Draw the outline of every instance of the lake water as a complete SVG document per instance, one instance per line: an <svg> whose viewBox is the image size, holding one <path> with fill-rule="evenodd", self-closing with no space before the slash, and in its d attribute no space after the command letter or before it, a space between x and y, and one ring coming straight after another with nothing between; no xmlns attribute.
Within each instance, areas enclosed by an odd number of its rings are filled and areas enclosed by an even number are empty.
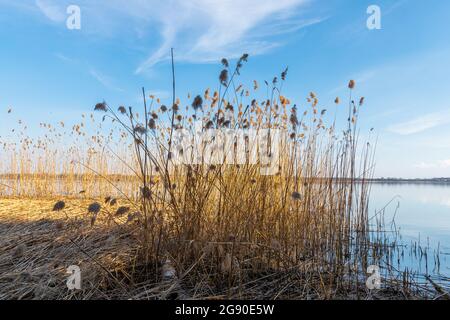
<svg viewBox="0 0 450 320"><path fill-rule="evenodd" d="M420 272L450 277L450 185L438 184L409 184L405 183L393 184L389 184L373 183L371 192L370 211L369 216L373 216L377 211L382 210L386 205L385 212L385 221L388 222L395 216L395 224L401 235L401 242L407 245L405 252L409 251L412 243L420 243L421 247L428 248L428 262L422 260L420 264L405 253L405 257L403 265ZM434 255L439 251L439 266L435 264Z"/></svg>

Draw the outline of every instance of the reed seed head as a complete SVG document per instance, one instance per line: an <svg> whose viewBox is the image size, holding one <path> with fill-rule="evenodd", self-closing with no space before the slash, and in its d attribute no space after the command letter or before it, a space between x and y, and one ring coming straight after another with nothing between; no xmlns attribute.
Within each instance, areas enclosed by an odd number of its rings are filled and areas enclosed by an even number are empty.
<svg viewBox="0 0 450 320"><path fill-rule="evenodd" d="M228 60L225 58L224 57L221 61L222 65L226 68L230 67L229 66Z"/></svg>
<svg viewBox="0 0 450 320"><path fill-rule="evenodd" d="M298 192L293 192L291 195L292 199L295 200L301 200L301 198L302 198L300 193Z"/></svg>
<svg viewBox="0 0 450 320"><path fill-rule="evenodd" d="M107 107L105 102L101 102L103 103L97 103L95 106L94 110L97 111L101 111L105 112L107 111Z"/></svg>
<svg viewBox="0 0 450 320"><path fill-rule="evenodd" d="M89 205L88 210L89 213L93 213L98 214L96 213L100 212L101 206L99 203L95 202Z"/></svg>
<svg viewBox="0 0 450 320"><path fill-rule="evenodd" d="M146 186L141 188L142 197L146 199L149 199L151 196L151 191L149 187Z"/></svg>
<svg viewBox="0 0 450 320"><path fill-rule="evenodd" d="M118 111L119 112L122 114L126 114L126 108L123 106L119 106Z"/></svg>
<svg viewBox="0 0 450 320"><path fill-rule="evenodd" d="M121 216L125 214L130 211L130 207L120 206L122 207L119 207L116 211L115 216Z"/></svg>
<svg viewBox="0 0 450 320"><path fill-rule="evenodd" d="M227 69L223 69L220 74L219 79L221 84L225 86L227 86L228 80L228 71Z"/></svg>
<svg viewBox="0 0 450 320"><path fill-rule="evenodd" d="M147 133L147 129L143 126L139 124L138 125L137 124L133 130L135 134L143 135Z"/></svg>
<svg viewBox="0 0 450 320"><path fill-rule="evenodd" d="M53 211L60 211L64 209L65 207L65 202L63 201L59 201L55 203L53 209Z"/></svg>
<svg viewBox="0 0 450 320"><path fill-rule="evenodd" d="M350 80L348 85L349 89L354 89L355 88L355 84L356 84L354 80Z"/></svg>
<svg viewBox="0 0 450 320"><path fill-rule="evenodd" d="M288 71L288 67L286 67L286 68L281 74L281 78L284 82L286 79L286 78Z"/></svg>

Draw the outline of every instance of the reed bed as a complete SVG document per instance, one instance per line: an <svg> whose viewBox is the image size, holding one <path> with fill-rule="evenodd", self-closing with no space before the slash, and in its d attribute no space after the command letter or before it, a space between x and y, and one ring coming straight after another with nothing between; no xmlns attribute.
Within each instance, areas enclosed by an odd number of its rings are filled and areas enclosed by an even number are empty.
<svg viewBox="0 0 450 320"><path fill-rule="evenodd" d="M321 108L316 94L311 92L302 106L294 104L281 92L289 69L261 87L255 80L249 89L237 82L248 57L245 53L233 66L223 58L218 89L193 96L185 108L176 96L174 71L173 99L169 107L143 90L143 107L113 107L104 102L98 103L89 121L93 123L101 116L97 134L87 138L90 143L80 145L86 134L82 129L87 125L74 126L71 135L76 146L63 151L49 139L41 144L23 137L20 145L3 145L14 153L3 168L3 195L15 203L14 196L38 198L60 196L64 204L45 202L50 221L42 221L39 211L24 220L2 215L2 233L8 234L1 247L0 269L7 270L2 278L36 277L45 272L33 265L51 266L44 259L59 260L65 265L80 263L89 264L88 285L80 292L69 293L60 285L46 293L49 298L216 299L354 299L446 297L446 288L441 286L442 292L422 288L410 272L397 270L388 261L397 244L385 234L382 217L369 217L368 204L375 149L371 141L359 142L358 118L364 107L364 97L355 98L356 83L352 80L348 85L348 101L343 105L338 97L333 103L345 110L347 121L326 123L326 110ZM270 140L274 132L285 132L287 138L277 145L277 152L258 146L259 154L277 164L269 176L261 172L268 166L260 159L251 162L251 146L258 143L245 136L241 160L236 160L238 143L211 149L214 139L202 142L198 154L190 152L185 144L178 142L180 129L192 134L199 129L202 134L212 129L266 132ZM16 283L3 280L0 285L5 298L40 298L38 287L25 289ZM374 291L366 288L367 268L371 265L381 266L382 288ZM60 279L64 269L56 267L48 275ZM51 126L45 125L52 135L64 139ZM11 259L20 246L19 258ZM105 138L101 129L110 131Z"/></svg>
<svg viewBox="0 0 450 320"><path fill-rule="evenodd" d="M236 298L259 299L324 299L314 288L321 281L295 268L288 269L283 272L272 271L265 274L254 275L241 284L239 289L232 290L233 295L226 291L213 292L206 279L195 286L189 287L186 281L177 277L156 280L152 277L137 276L140 262L136 259L139 255L139 225L124 218L117 221L121 226L111 222L106 215L100 216L92 228L85 208L91 203L87 200L68 199L64 211L53 211L55 201L51 199L36 199L25 201L21 198L0 199L0 231L2 235L0 242L0 299L182 299L219 299ZM415 282L408 291L404 291L403 278L396 273L383 280L383 288L361 295L354 291L342 290L334 295L334 299L425 299L446 297L440 284L435 288L425 279ZM66 271L69 265L79 265L82 272L82 289L78 291L71 291L67 289L66 283L68 275ZM121 203L117 203L110 211L114 212Z"/></svg>

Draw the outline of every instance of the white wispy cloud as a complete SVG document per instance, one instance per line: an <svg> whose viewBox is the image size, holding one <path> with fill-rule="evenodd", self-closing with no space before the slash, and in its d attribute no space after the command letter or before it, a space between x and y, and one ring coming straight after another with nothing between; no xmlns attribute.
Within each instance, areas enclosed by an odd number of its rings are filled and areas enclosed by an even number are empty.
<svg viewBox="0 0 450 320"><path fill-rule="evenodd" d="M113 80L113 79L107 76L92 68L89 70L89 74L96 80L101 84L108 89L118 91L122 91L124 90L114 85Z"/></svg>
<svg viewBox="0 0 450 320"><path fill-rule="evenodd" d="M172 0L168 1L152 0L128 0L125 6L122 0L94 1L80 0L76 3L80 6L83 19L83 28L108 33L109 37L115 30L119 33L126 29L134 31L135 40L139 46L147 46L148 53L136 67L136 73L140 73L169 58L170 48L174 47L176 51L177 61L194 62L217 62L221 57L235 58L244 53L256 55L265 53L284 44L281 35L321 22L325 18L317 17L304 17L301 10L313 0L196 0ZM65 18L65 8L71 3L67 0L36 0L36 5L51 21L59 21ZM155 37L155 30L159 37Z"/></svg>
<svg viewBox="0 0 450 320"><path fill-rule="evenodd" d="M54 1L48 0L35 0L35 4L44 15L49 19L54 22L61 22L65 20L66 18L65 12L61 6L56 4Z"/></svg>
<svg viewBox="0 0 450 320"><path fill-rule="evenodd" d="M58 58L60 60L64 62L69 63L75 62L75 60L61 53L58 52L53 55Z"/></svg>
<svg viewBox="0 0 450 320"><path fill-rule="evenodd" d="M413 166L416 168L421 169L433 169L437 168L442 169L446 169L450 168L450 159L445 159L447 160L441 160L434 162L421 162Z"/></svg>
<svg viewBox="0 0 450 320"><path fill-rule="evenodd" d="M450 159L446 159L448 160L442 160L438 162L440 166L446 168L450 168Z"/></svg>
<svg viewBox="0 0 450 320"><path fill-rule="evenodd" d="M73 66L77 68L77 70L83 70L83 72L88 72L90 76L106 88L110 90L123 92L124 90L118 86L117 87L116 81L113 77L106 75L95 68L93 66L86 63L78 60L59 52L57 52L53 55L62 62Z"/></svg>
<svg viewBox="0 0 450 320"><path fill-rule="evenodd" d="M224 56L234 58L245 52L255 55L265 53L280 45L276 40L266 40L272 36L294 31L311 24L318 23L321 19L307 21L299 19L298 15L288 14L307 2L303 0L280 0L276 1L264 0L248 0L244 1L234 0L223 1L196 0L192 1L172 1L169 5L173 8L180 8L180 14L175 15L178 22L174 23L171 18L164 21L161 31L163 41L160 47L153 53L136 69L137 74L168 58L169 47L178 47L183 54L177 58L189 62L207 62L216 61Z"/></svg>
<svg viewBox="0 0 450 320"><path fill-rule="evenodd" d="M386 129L391 132L402 135L409 135L422 132L436 127L450 123L450 112L446 112L438 113L437 112L420 116L411 120L395 124Z"/></svg>

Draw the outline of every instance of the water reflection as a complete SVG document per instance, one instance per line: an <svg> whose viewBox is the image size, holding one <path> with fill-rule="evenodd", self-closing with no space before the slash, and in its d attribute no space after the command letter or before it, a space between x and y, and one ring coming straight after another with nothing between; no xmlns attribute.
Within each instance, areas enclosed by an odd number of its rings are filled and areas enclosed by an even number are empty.
<svg viewBox="0 0 450 320"><path fill-rule="evenodd" d="M395 224L401 235L401 243L405 245L399 266L403 268L407 267L422 273L438 274L446 276L450 276L450 185L426 184L388 184L374 183L372 186L370 206L370 216L385 207L385 221L389 221L395 216ZM419 245L421 249L417 249Z"/></svg>

